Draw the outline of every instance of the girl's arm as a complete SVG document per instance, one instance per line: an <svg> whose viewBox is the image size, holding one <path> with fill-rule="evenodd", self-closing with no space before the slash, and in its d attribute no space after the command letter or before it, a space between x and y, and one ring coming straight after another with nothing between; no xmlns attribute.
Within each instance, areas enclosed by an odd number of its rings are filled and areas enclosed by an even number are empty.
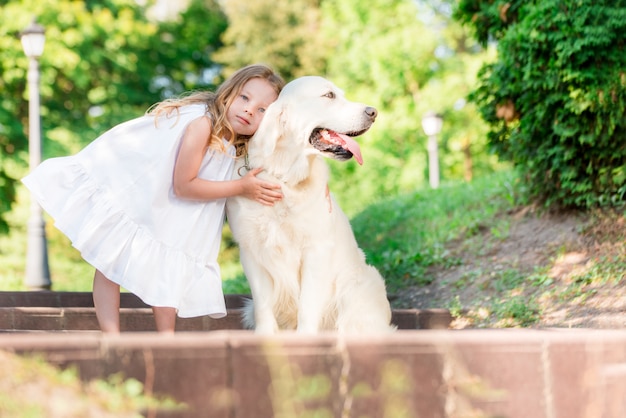
<svg viewBox="0 0 626 418"><path fill-rule="evenodd" d="M207 146L207 140L211 133L211 120L205 116L192 121L188 126L184 135L175 164L173 179L174 192L178 197L197 200L212 200L240 195L270 206L282 198L279 185L267 182L255 177L262 169L253 169L242 178L237 180L213 181L198 178L198 174Z"/></svg>

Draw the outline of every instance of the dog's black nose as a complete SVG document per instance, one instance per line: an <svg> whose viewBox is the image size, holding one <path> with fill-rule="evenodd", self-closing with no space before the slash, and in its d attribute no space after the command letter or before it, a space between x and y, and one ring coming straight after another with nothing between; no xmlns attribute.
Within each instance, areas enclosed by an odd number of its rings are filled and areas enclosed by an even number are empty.
<svg viewBox="0 0 626 418"><path fill-rule="evenodd" d="M373 120L375 119L377 115L377 110L373 107L368 107L370 106L366 107L365 112L368 116L370 118Z"/></svg>

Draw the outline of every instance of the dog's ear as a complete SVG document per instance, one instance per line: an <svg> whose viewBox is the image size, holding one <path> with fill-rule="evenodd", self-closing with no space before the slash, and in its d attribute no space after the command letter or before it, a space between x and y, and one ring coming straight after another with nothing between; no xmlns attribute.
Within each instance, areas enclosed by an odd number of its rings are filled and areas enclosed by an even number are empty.
<svg viewBox="0 0 626 418"><path fill-rule="evenodd" d="M254 136L262 156L264 159L270 156L275 150L277 144L284 130L286 107L283 103L275 102L269 106L257 131Z"/></svg>

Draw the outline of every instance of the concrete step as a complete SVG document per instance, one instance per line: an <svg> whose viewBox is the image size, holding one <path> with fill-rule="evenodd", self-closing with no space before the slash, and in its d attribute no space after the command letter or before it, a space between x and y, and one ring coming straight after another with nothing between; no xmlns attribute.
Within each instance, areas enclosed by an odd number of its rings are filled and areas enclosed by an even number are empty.
<svg viewBox="0 0 626 418"><path fill-rule="evenodd" d="M0 331L94 331L99 329L93 306L92 294L88 292L44 292L0 292ZM241 308L249 295L226 295L227 317L220 319L214 319L207 316L192 318L177 318L176 331L210 331L232 329L242 329L241 319L242 315ZM405 309L392 311L392 322L400 329L447 329L453 318L447 309L431 309L425 310ZM121 293L120 328L125 332L156 331L151 309L135 296L128 293Z"/></svg>
<svg viewBox="0 0 626 418"><path fill-rule="evenodd" d="M94 308L80 307L0 307L0 332L17 331L95 331L99 328ZM447 310L393 310L392 321L400 329L447 329L452 319ZM191 318L177 318L176 331L197 331L234 330L242 329L242 309L229 309L225 318L215 319L206 316ZM123 332L149 332L156 331L151 308L120 308L120 327Z"/></svg>
<svg viewBox="0 0 626 418"><path fill-rule="evenodd" d="M75 308L61 307L0 307L0 332L15 331L98 331L99 327L94 308L82 307ZM189 318L177 318L176 331L209 331L229 329L242 329L241 322L241 309L229 309L227 317L219 319L213 319L208 316ZM151 332L156 331L153 314L151 308L120 308L120 328L122 332Z"/></svg>
<svg viewBox="0 0 626 418"><path fill-rule="evenodd" d="M130 294L122 294L121 324L125 332L117 336L99 333L90 293L56 292L0 292L0 349L22 355L37 354L60 368L75 367L84 381L107 377L119 373L142 382L146 393L168 395L187 405L187 409L172 411L146 411L146 416L161 418L188 418L357 417L450 418L454 417L559 418L622 418L626 416L626 330L529 330L447 330L451 317L447 310L393 310L393 321L401 330L390 335L339 336L335 333L307 336L286 332L269 338L241 329L241 307L246 295L227 295L228 317L216 320L207 317L179 319L175 335L163 335L153 332L154 326L151 310Z"/></svg>
<svg viewBox="0 0 626 418"><path fill-rule="evenodd" d="M92 292L62 292L44 290L40 291L0 291L0 307L94 307ZM122 292L120 295L120 304L121 308L147 308L148 306L139 298L132 293ZM228 294L224 296L227 309L232 308L242 308L245 299L250 298L250 295L233 294Z"/></svg>
<svg viewBox="0 0 626 418"><path fill-rule="evenodd" d="M186 410L157 412L150 417L189 418L354 417L450 418L455 417L560 418L622 418L626 416L626 332L614 330L403 330L383 337L367 335L344 337L331 333L313 337L287 333L270 338L258 336L248 331L184 332L168 335L153 333L124 333L114 336L97 333L0 333L0 349L20 354L38 354L59 367L75 366L82 379L88 380L120 373L143 382L147 393L168 394L188 406Z"/></svg>

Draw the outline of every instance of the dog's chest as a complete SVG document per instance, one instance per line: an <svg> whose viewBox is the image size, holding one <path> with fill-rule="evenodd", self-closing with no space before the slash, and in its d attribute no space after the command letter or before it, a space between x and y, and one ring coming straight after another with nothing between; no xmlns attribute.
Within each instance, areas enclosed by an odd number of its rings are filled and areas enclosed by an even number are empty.
<svg viewBox="0 0 626 418"><path fill-rule="evenodd" d="M267 244L273 244L281 246L305 246L310 244L312 240L318 240L321 235L330 234L334 222L329 201L325 194L325 190L309 191L299 189L285 188L283 192L284 198L271 207L266 207L263 214L251 227L257 229L261 235L267 237Z"/></svg>

